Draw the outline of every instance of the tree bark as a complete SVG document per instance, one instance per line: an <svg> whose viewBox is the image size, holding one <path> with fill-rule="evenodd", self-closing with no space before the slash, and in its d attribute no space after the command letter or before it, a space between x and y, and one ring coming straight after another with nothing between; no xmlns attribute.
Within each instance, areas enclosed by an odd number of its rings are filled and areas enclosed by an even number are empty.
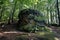
<svg viewBox="0 0 60 40"><path fill-rule="evenodd" d="M60 16L59 9L58 0L56 0L56 4L58 16L59 24L60 26Z"/></svg>
<svg viewBox="0 0 60 40"><path fill-rule="evenodd" d="M13 18L15 11L16 6L17 2L16 0L15 2L12 14L12 24L13 22Z"/></svg>

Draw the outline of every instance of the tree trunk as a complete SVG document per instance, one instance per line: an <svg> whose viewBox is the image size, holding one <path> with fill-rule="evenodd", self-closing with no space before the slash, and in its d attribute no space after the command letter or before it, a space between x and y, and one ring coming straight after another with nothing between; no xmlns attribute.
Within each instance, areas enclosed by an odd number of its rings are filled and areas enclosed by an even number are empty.
<svg viewBox="0 0 60 40"><path fill-rule="evenodd" d="M49 10L47 6L47 21L49 25Z"/></svg>
<svg viewBox="0 0 60 40"><path fill-rule="evenodd" d="M17 1L15 1L15 3L12 9L9 17L8 24L14 23L13 22L13 18L16 6Z"/></svg>
<svg viewBox="0 0 60 40"><path fill-rule="evenodd" d="M50 15L51 25L53 21L52 16L52 10L51 10L50 11ZM50 8L51 9L51 6Z"/></svg>
<svg viewBox="0 0 60 40"><path fill-rule="evenodd" d="M4 10L4 6L3 6L1 11L0 14L0 23L2 19L2 15L4 14L2 14Z"/></svg>
<svg viewBox="0 0 60 40"><path fill-rule="evenodd" d="M60 16L59 9L58 0L56 0L56 4L58 16L59 24L60 26Z"/></svg>
<svg viewBox="0 0 60 40"><path fill-rule="evenodd" d="M12 14L12 24L13 22L13 18L16 6L17 2L16 0L15 2Z"/></svg>

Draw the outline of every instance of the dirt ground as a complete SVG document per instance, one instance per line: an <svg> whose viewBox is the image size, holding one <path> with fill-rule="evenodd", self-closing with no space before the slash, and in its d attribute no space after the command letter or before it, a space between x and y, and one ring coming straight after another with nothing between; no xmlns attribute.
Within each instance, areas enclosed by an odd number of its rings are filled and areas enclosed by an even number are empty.
<svg viewBox="0 0 60 40"><path fill-rule="evenodd" d="M16 36L23 35L28 35L29 40L33 40L31 39L36 37L36 34L34 33L30 33L17 31L16 31L15 27L16 29L16 25L14 24L10 24L12 25L4 25L0 26L0 40L15 40ZM52 26L50 27L52 31L53 33L54 31L54 34L57 39L55 40L59 39L57 40L60 40L60 27L56 27ZM36 38L36 40L37 40L37 39Z"/></svg>

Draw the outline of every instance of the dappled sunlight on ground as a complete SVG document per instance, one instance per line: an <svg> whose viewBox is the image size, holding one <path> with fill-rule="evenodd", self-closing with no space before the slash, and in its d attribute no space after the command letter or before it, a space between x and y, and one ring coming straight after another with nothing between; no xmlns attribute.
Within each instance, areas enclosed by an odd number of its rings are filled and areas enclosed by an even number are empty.
<svg viewBox="0 0 60 40"><path fill-rule="evenodd" d="M59 38L55 37L55 40L60 40Z"/></svg>

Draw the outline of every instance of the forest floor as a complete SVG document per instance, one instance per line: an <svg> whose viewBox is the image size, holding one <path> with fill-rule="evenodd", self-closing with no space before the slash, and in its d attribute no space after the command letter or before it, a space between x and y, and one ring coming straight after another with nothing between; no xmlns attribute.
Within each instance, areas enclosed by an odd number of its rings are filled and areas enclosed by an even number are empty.
<svg viewBox="0 0 60 40"><path fill-rule="evenodd" d="M53 31L55 36L58 40L60 40L60 27L56 27L52 26L50 28L52 29L52 33Z"/></svg>
<svg viewBox="0 0 60 40"><path fill-rule="evenodd" d="M3 26L5 25L1 26L5 28L1 28L5 30L1 30L0 28L0 40L5 40L7 37L9 38L6 40L10 39L8 40L16 40L12 38L15 38L15 36L22 35L28 35L28 37L31 38L37 35L34 33L21 32L15 30L14 27L11 28L12 25L8 25L7 24L8 28L5 27ZM54 39L59 40L60 40L60 27L56 27L53 26L49 27L52 31L53 33L54 31L54 35L56 38ZM6 30L7 28L8 30L9 31ZM3 39L4 37L5 39ZM15 25L15 24L14 23L14 25ZM49 36L49 35L48 34L48 36ZM32 39L30 39L30 40L31 40ZM6 37L6 38L5 38L5 37Z"/></svg>

